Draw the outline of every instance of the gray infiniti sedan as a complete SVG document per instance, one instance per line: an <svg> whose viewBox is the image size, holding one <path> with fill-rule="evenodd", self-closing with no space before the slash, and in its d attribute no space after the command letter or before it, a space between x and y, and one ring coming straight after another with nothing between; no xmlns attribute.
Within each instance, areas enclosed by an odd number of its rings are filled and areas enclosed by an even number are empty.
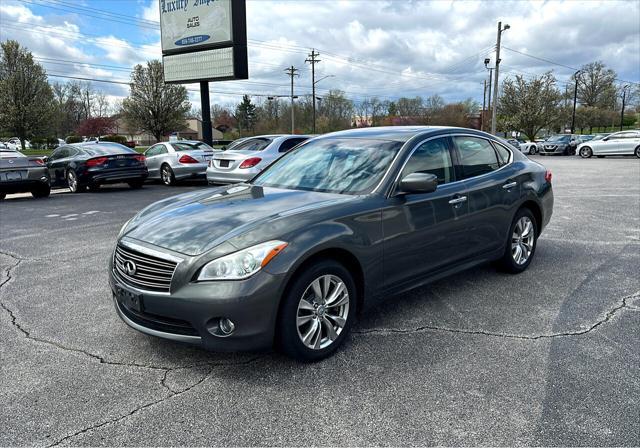
<svg viewBox="0 0 640 448"><path fill-rule="evenodd" d="M343 343L358 312L385 298L479 264L497 260L502 269L514 274L524 271L534 259L537 239L552 216L553 198L550 171L489 134L464 128L430 127L385 127L343 131L313 138L280 158L249 183L208 189L172 197L148 206L123 226L108 268L116 311L124 322L143 333L221 351L277 348L299 360L318 360L331 354Z"/></svg>
<svg viewBox="0 0 640 448"><path fill-rule="evenodd" d="M222 152L215 150L210 146L205 143L198 141L181 140L181 141L159 143L148 148L145 153L146 161L149 172L149 179L160 179L164 184L169 186L174 185L176 181L194 178L205 178L208 163L215 152Z"/></svg>

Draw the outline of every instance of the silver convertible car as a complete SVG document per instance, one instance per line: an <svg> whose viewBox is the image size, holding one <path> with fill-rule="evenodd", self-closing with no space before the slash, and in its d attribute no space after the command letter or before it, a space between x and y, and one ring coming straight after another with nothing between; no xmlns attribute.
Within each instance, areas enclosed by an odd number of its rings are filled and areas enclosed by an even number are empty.
<svg viewBox="0 0 640 448"><path fill-rule="evenodd" d="M522 273L534 258L537 239L552 216L553 198L550 172L492 135L470 129L439 127L383 127L343 131L314 138L294 148L247 183L195 191L162 200L146 207L122 227L110 261L110 283L118 316L131 327L150 335L201 345L214 350L253 350L275 346L298 360L315 360L328 356L346 339L357 313L383 299L398 300L397 294L482 263L496 260L509 273ZM519 283L503 276L501 289L517 288Z"/></svg>
<svg viewBox="0 0 640 448"><path fill-rule="evenodd" d="M183 140L184 141L168 142L159 143L150 147L145 153L148 171L149 171L149 179L160 179L166 185L170 186L175 184L179 180L195 178L205 178L208 162L216 151L210 146L203 142Z"/></svg>
<svg viewBox="0 0 640 448"><path fill-rule="evenodd" d="M309 136L299 135L265 135L237 140L227 147L225 151L217 153L211 160L207 171L207 179L210 184L243 182L251 179L288 151L309 138Z"/></svg>

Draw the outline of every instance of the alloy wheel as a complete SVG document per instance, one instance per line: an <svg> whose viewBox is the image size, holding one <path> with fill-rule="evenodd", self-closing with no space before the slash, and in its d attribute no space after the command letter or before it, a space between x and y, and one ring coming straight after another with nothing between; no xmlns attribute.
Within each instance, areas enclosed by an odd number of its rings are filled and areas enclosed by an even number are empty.
<svg viewBox="0 0 640 448"><path fill-rule="evenodd" d="M71 192L75 193L78 189L78 183L77 178L74 172L70 170L67 174L67 176L68 186Z"/></svg>
<svg viewBox="0 0 640 448"><path fill-rule="evenodd" d="M525 264L529 259L533 250L533 247L535 243L534 226L531 220L528 216L522 216L516 223L512 236L512 257L516 264L521 265Z"/></svg>
<svg viewBox="0 0 640 448"><path fill-rule="evenodd" d="M591 157L591 149L588 147L584 147L580 149L580 156L584 158L588 158Z"/></svg>
<svg viewBox="0 0 640 448"><path fill-rule="evenodd" d="M296 325L299 338L306 347L315 350L327 348L335 341L345 328L349 311L350 299L348 290L344 282L335 275L327 274L317 278L308 286L300 299L296 313L297 319Z"/></svg>

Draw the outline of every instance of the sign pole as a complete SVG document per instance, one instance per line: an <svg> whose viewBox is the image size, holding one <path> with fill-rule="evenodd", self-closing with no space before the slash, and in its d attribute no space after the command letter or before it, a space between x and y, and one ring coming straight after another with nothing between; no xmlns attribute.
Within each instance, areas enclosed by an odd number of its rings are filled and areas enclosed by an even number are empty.
<svg viewBox="0 0 640 448"><path fill-rule="evenodd" d="M202 118L202 123L203 141L207 144L211 146L213 141L212 127L211 118L211 112L208 81L201 81L200 84L201 108Z"/></svg>

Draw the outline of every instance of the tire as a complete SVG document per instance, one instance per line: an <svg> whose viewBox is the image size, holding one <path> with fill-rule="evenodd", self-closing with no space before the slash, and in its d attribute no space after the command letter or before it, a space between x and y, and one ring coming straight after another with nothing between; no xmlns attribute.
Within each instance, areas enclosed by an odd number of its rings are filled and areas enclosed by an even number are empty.
<svg viewBox="0 0 640 448"><path fill-rule="evenodd" d="M129 185L131 189L140 189L143 187L144 183L144 181L131 181L133 182L128 182L128 186Z"/></svg>
<svg viewBox="0 0 640 448"><path fill-rule="evenodd" d="M285 292L276 330L276 343L279 349L290 357L303 362L317 361L327 357L334 353L347 337L356 314L357 298L355 285L352 275L342 264L332 260L321 260L300 271L287 288ZM337 287L342 291L334 301L338 306L327 306L325 300L330 297ZM300 319L308 318L299 325ZM318 292L322 298L318 300Z"/></svg>
<svg viewBox="0 0 640 448"><path fill-rule="evenodd" d="M50 196L50 192L51 190L49 185L47 185L38 188L31 191L31 193L34 198L45 198Z"/></svg>
<svg viewBox="0 0 640 448"><path fill-rule="evenodd" d="M591 148L587 146L580 148L580 152L579 155L583 158L588 158L592 157L593 153Z"/></svg>
<svg viewBox="0 0 640 448"><path fill-rule="evenodd" d="M634 153L635 151L635 156L638 158L640 158L640 146L636 147Z"/></svg>
<svg viewBox="0 0 640 448"><path fill-rule="evenodd" d="M537 244L538 229L538 225L532 212L527 208L521 208L516 214L510 227L504 254L499 263L502 270L509 273L516 274L520 273L526 270L534 257ZM524 254L526 258L519 258ZM527 223L531 224L529 227Z"/></svg>
<svg viewBox="0 0 640 448"><path fill-rule="evenodd" d="M67 183L70 191L72 193L79 193L85 190L86 186L80 185L77 176L73 170L68 170L66 174Z"/></svg>
<svg viewBox="0 0 640 448"><path fill-rule="evenodd" d="M175 185L176 181L174 173L170 166L167 164L163 164L161 167L161 174L160 172L161 179L164 184L168 186L172 186Z"/></svg>
<svg viewBox="0 0 640 448"><path fill-rule="evenodd" d="M531 145L529 148L528 154L531 155L535 155L537 151L537 149L535 145Z"/></svg>

